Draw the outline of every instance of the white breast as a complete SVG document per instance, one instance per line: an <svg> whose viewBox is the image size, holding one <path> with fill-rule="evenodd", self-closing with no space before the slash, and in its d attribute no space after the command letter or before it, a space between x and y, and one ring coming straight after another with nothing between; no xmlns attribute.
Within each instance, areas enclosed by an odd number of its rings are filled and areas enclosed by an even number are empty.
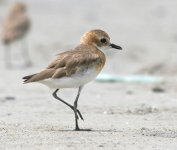
<svg viewBox="0 0 177 150"><path fill-rule="evenodd" d="M95 79L98 74L98 72L96 72L95 68L90 68L92 69L88 69L83 72L77 73L69 77L64 77L57 79L52 79L52 78L43 80L41 81L38 82L41 83L49 87L50 88L54 89L65 88L78 88L78 87L83 85Z"/></svg>

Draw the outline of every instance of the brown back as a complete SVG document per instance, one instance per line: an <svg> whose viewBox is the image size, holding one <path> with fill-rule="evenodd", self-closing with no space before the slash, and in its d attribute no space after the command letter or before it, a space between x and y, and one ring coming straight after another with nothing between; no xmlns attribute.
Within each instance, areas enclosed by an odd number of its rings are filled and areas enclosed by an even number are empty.
<svg viewBox="0 0 177 150"><path fill-rule="evenodd" d="M80 44L80 45L73 50L64 52L64 53L59 54L55 60L51 63L50 63L48 67L42 71L34 75L24 77L25 81L25 83L34 82L42 80L49 78L60 78L66 76L71 76L77 72L82 71L86 68L86 69L94 65L95 63L99 67L95 68L98 69L99 72L102 68L105 62L105 55L99 50L96 47L87 45Z"/></svg>

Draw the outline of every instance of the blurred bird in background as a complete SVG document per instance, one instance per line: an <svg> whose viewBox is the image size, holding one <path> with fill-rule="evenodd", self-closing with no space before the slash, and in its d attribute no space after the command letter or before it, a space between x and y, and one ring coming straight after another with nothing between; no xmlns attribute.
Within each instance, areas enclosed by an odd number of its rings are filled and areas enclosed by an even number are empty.
<svg viewBox="0 0 177 150"><path fill-rule="evenodd" d="M25 67L28 67L32 65L31 61L30 60L28 51L27 44L24 37L25 37L30 27L30 21L27 15L26 14L26 9L27 9L25 4L21 2L17 2L15 3L14 3L9 12L9 13L3 21L2 25L1 38L2 42L4 46L4 58L6 66L6 67L10 68L13 67L11 61L11 50L10 45L14 42L20 39L22 51L21 52L25 61Z"/></svg>

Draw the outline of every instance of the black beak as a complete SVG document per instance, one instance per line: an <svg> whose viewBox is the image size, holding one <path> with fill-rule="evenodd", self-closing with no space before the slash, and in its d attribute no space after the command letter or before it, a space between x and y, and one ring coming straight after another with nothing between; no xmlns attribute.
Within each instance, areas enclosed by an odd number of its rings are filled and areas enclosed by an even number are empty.
<svg viewBox="0 0 177 150"><path fill-rule="evenodd" d="M122 50L122 47L118 46L114 44L110 44L110 47L113 48L117 49Z"/></svg>

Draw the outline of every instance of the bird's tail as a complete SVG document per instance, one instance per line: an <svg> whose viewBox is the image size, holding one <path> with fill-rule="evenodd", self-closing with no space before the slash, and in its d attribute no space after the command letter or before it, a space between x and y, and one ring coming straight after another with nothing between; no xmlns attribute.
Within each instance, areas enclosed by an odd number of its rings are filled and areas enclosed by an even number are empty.
<svg viewBox="0 0 177 150"><path fill-rule="evenodd" d="M24 83L29 83L29 80L35 75L37 74L32 74L34 75L29 75L22 78L23 80L24 78Z"/></svg>

